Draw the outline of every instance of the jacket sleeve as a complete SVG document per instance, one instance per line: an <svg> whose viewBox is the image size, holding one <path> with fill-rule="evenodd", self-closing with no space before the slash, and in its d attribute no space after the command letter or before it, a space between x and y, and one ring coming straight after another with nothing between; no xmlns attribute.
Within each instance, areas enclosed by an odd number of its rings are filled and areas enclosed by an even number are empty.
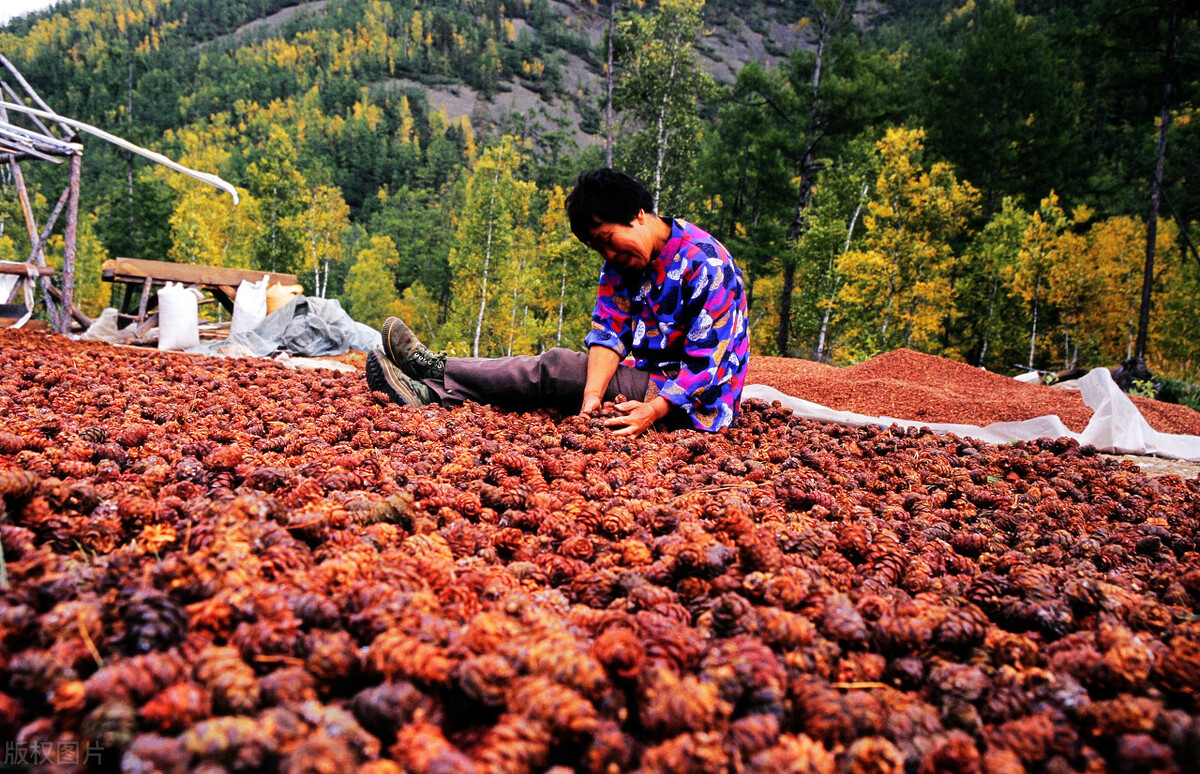
<svg viewBox="0 0 1200 774"><path fill-rule="evenodd" d="M746 327L737 297L739 286L732 263L714 258L707 258L692 264L691 276L685 276L685 291L684 313L679 318L692 320L685 338L679 375L660 386L659 395L691 414L713 415L720 425L728 424L736 413L734 405L738 399L733 386L733 378L737 367L735 342L746 335Z"/></svg>
<svg viewBox="0 0 1200 774"><path fill-rule="evenodd" d="M611 349L623 358L628 354L628 348L624 342L630 329L631 319L629 303L621 287L621 276L616 272L605 269L601 274L597 294L597 298L592 317L591 329L585 338L585 343L588 347L598 345Z"/></svg>

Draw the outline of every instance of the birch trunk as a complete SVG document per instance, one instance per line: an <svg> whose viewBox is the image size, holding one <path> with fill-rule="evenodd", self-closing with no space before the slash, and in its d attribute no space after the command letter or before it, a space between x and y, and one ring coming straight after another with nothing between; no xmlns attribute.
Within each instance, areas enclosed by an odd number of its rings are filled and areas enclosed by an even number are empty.
<svg viewBox="0 0 1200 774"><path fill-rule="evenodd" d="M655 169L653 181L653 203L654 211L658 213L661 190L662 173L665 157L667 137L665 118L672 84L674 80L677 68L677 59L675 53L677 45L673 45L669 73L664 90L657 121L657 136Z"/></svg>
<svg viewBox="0 0 1200 774"><path fill-rule="evenodd" d="M565 308L565 298L567 286L567 280L568 274L567 261L564 252L560 289L560 295L558 307L558 319L556 335L556 345L561 346L562 342L562 336Z"/></svg>
<svg viewBox="0 0 1200 774"><path fill-rule="evenodd" d="M826 306L823 314L815 356L818 362L824 362L824 349L831 312L839 285L834 268L836 259L831 257L829 268L829 275L831 279L830 289ZM847 235L841 254L848 252L852 239L853 232L858 218L861 212L862 205L869 191L869 183L864 185L848 228Z"/></svg>
<svg viewBox="0 0 1200 774"><path fill-rule="evenodd" d="M613 118L614 62L614 44L616 0L610 0L609 9L608 40L606 68L605 140L605 166L611 169L613 156Z"/></svg>
<svg viewBox="0 0 1200 774"><path fill-rule="evenodd" d="M1035 294L1032 315L1031 341L1028 365L1029 370L1033 370L1036 342L1038 319L1039 306L1040 300L1037 294Z"/></svg>
<svg viewBox="0 0 1200 774"><path fill-rule="evenodd" d="M488 278L490 265L492 240L495 215L495 203L500 173L500 166L498 162L493 179L493 185L489 199L484 261L482 273L481 290L481 300L473 339L472 354L475 358L479 356L479 343L486 310Z"/></svg>

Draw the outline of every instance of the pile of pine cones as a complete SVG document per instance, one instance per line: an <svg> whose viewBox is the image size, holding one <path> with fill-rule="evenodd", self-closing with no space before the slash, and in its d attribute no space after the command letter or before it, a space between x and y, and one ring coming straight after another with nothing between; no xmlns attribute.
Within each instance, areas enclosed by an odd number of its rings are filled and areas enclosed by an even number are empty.
<svg viewBox="0 0 1200 774"><path fill-rule="evenodd" d="M750 403L733 428L717 436L684 431L629 440L606 433L597 417L507 414L482 406L406 408L385 403L354 376L325 371L292 372L265 360L197 358L0 331L0 529L6 573L0 593L0 740L47 770L363 772L842 772L1196 771L1200 745L1200 479L1150 478L1065 440L995 446L924 432L845 428L797 420L778 406ZM60 759L68 748L81 751L76 766Z"/></svg>

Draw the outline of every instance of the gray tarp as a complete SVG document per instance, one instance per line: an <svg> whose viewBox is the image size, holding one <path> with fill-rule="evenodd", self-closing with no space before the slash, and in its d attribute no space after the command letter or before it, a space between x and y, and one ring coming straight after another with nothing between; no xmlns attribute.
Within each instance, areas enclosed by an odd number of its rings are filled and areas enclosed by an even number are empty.
<svg viewBox="0 0 1200 774"><path fill-rule="evenodd" d="M381 334L371 327L353 320L342 308L338 300L297 295L290 301L267 316L261 324L252 331L232 334L226 339L209 341L188 349L189 353L206 354L220 354L220 350L235 345L261 357L282 350L305 357L319 357L345 354L350 349L365 351L382 346Z"/></svg>

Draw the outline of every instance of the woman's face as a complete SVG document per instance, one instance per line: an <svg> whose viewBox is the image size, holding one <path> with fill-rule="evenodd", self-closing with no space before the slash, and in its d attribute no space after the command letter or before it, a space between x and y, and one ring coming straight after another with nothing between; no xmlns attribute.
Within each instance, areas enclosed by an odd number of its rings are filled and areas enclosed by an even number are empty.
<svg viewBox="0 0 1200 774"><path fill-rule="evenodd" d="M657 234L653 228L654 222L658 220L657 216L649 215L642 209L630 224L601 222L590 230L589 246L598 252L606 263L625 271L640 271L645 269L654 258L658 250L656 242Z"/></svg>

